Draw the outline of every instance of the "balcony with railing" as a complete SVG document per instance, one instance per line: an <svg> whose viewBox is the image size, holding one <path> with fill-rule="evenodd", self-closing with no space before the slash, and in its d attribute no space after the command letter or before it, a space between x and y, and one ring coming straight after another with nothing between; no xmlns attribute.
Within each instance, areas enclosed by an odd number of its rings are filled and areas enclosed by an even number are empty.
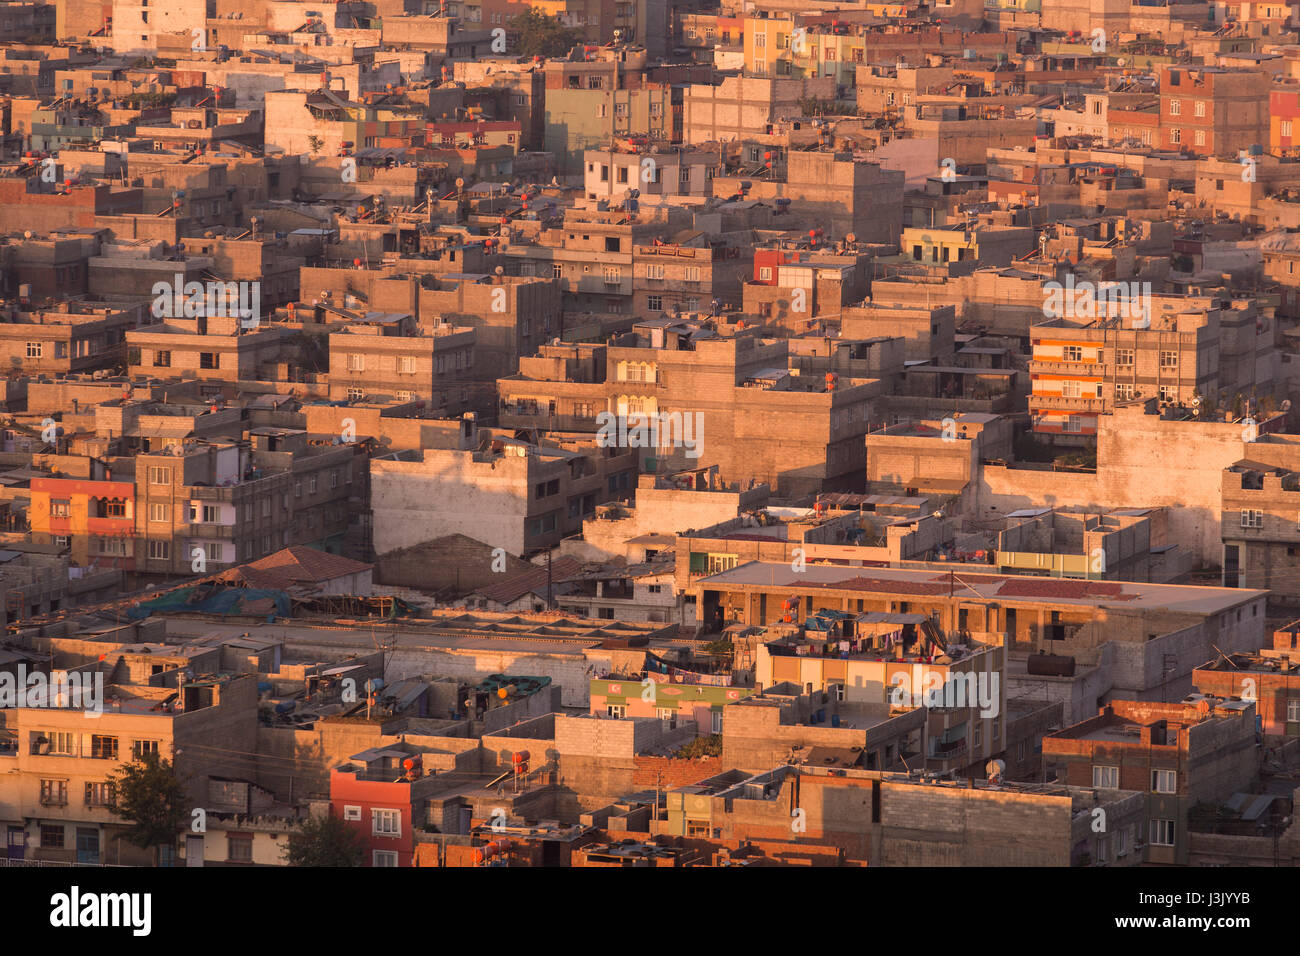
<svg viewBox="0 0 1300 956"><path fill-rule="evenodd" d="M1105 400L1094 397L1069 397L1058 395L1047 395L1034 393L1029 396L1029 409L1047 409L1091 413L1099 413L1105 411Z"/></svg>

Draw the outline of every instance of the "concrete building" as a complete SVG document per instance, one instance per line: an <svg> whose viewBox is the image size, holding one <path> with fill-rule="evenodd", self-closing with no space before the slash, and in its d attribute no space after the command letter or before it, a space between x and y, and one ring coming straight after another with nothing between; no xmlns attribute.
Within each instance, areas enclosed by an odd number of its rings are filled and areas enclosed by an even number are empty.
<svg viewBox="0 0 1300 956"><path fill-rule="evenodd" d="M1188 861L1187 811L1196 804L1225 802L1234 792L1252 787L1259 771L1260 756L1256 741L1256 702L1234 698L1222 699L1196 694L1175 705L1113 699L1097 716L1042 738L1044 763L1057 769L1057 780L1068 785L1146 792L1149 824L1147 860L1153 863L1180 864Z"/></svg>

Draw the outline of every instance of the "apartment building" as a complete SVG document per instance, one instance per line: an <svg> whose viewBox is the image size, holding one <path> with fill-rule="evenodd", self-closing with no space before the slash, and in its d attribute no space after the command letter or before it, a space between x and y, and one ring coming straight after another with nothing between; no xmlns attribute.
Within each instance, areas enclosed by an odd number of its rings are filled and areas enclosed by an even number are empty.
<svg viewBox="0 0 1300 956"><path fill-rule="evenodd" d="M363 515L367 478L363 448L358 443L339 445L333 437L313 444L305 431L270 427L253 428L244 442L184 441L159 451L135 456L136 570L153 574L205 575L298 544L336 551L354 518Z"/></svg>
<svg viewBox="0 0 1300 956"><path fill-rule="evenodd" d="M1178 704L1116 699L1100 709L1098 715L1043 737L1043 760L1061 784L1146 793L1149 824L1147 862L1185 865L1188 852L1188 811L1198 803L1223 803L1236 792L1253 787L1260 768L1255 701L1193 694Z"/></svg>
<svg viewBox="0 0 1300 956"><path fill-rule="evenodd" d="M82 567L134 569L136 558L136 535L135 482L126 480L57 478L31 479L31 503L28 510L32 540L37 543L69 548L70 560Z"/></svg>
<svg viewBox="0 0 1300 956"><path fill-rule="evenodd" d="M584 518L594 513L599 503L631 496L635 487L640 452L634 448L600 447L593 437L535 445L482 434L481 450L422 449L417 457L397 456L372 460L370 478L375 554L380 555L452 534L463 534L515 557L558 545L561 539L581 530Z"/></svg>
<svg viewBox="0 0 1300 956"><path fill-rule="evenodd" d="M559 284L553 281L549 268L524 275L497 275L459 269L475 269L466 249L449 248L451 271L434 271L438 263L427 259L399 259L381 269L303 267L301 285L330 306L356 300L356 308L415 315L420 328L433 332L444 326L474 329L474 377L484 382L516 371L520 356L531 355L539 347L562 333L564 320ZM475 243L467 249L482 252L482 243Z"/></svg>
<svg viewBox="0 0 1300 956"><path fill-rule="evenodd" d="M1300 622L1291 622L1273 632L1271 644L1254 653L1238 653L1221 656L1197 668L1193 675L1195 689L1201 694L1226 698L1237 697L1254 702L1259 719L1259 728L1266 744L1272 746L1285 743L1300 734L1300 653Z"/></svg>
<svg viewBox="0 0 1300 956"><path fill-rule="evenodd" d="M291 331L259 321L254 327L250 318L234 314L235 309L217 309L230 314L171 318L126 332L128 374L134 377L190 377L212 382L226 382L274 379L274 366L282 362L291 362L294 356L290 343Z"/></svg>
<svg viewBox="0 0 1300 956"><path fill-rule="evenodd" d="M1053 692L1087 703L1086 712L1109 691L1187 693L1191 671L1218 652L1253 651L1264 644L1264 591L1130 582L1053 579L995 575L966 570L871 568L807 564L801 571L790 564L756 560L741 565L721 554L712 567L692 571L691 591L696 595L697 618L704 634L720 633L733 623L750 628L777 625L788 615L796 626L822 611L851 616L869 612L921 615L944 632L963 631L1006 648L1008 693L1035 691L1040 697L1047 682L1026 674L1026 658L1039 651L1078 657L1091 663L1086 676L1063 678Z"/></svg>
<svg viewBox="0 0 1300 956"><path fill-rule="evenodd" d="M0 360L9 368L21 368L31 373L72 374L122 366L126 357L126 335L137 326L143 307L98 306L83 302L71 302L53 308L34 311L15 311L0 317Z"/></svg>
<svg viewBox="0 0 1300 956"><path fill-rule="evenodd" d="M410 314L370 313L329 336L330 361L329 398L334 401L391 400L401 402L417 401L453 416L469 409L471 403L462 402L461 390L476 379L475 362L476 329L443 325L432 328L420 327Z"/></svg>
<svg viewBox="0 0 1300 956"><path fill-rule="evenodd" d="M1160 148L1200 156L1235 156L1241 151L1259 150L1270 141L1269 101L1271 78L1262 71L1168 64L1158 68L1160 96Z"/></svg>
<svg viewBox="0 0 1300 956"><path fill-rule="evenodd" d="M814 693L823 692L839 701L875 706L879 717L923 707L928 709L923 736L925 768L940 772L979 767L1006 748L1006 692L1004 648L963 635L943 635L919 614L869 614L844 616L838 620L809 618L800 632L758 645L755 684L764 687L786 682Z"/></svg>
<svg viewBox="0 0 1300 956"><path fill-rule="evenodd" d="M701 143L686 147L657 144L641 147L630 145L586 150L583 156L584 179L583 186L587 200L623 202L634 189L643 199L658 196L690 196L703 197L712 195L711 181L718 165L718 153Z"/></svg>
<svg viewBox="0 0 1300 956"><path fill-rule="evenodd" d="M78 671L103 676L107 696L101 715L90 721L77 700L58 707L21 707L7 712L4 727L10 746L0 749L0 764L10 776L0 808L6 827L9 858L66 863L153 865L152 851L141 851L125 839L126 824L107 808L113 797L110 775L129 762L151 752L173 763L194 806L204 805L209 775L240 773L230 754L257 750L257 681L254 676L233 674L183 676L190 659L154 655L153 679L112 683L113 663L84 665ZM160 848L162 865L170 865L175 860L175 847ZM134 648L105 644L107 653Z"/></svg>
<svg viewBox="0 0 1300 956"><path fill-rule="evenodd" d="M1056 318L1032 327L1029 406L1036 433L1064 436L1091 436L1097 433L1097 417L1120 403L1153 398L1164 404L1192 405L1218 397L1217 316L1192 313L1162 320L1152 319L1150 328L1123 328L1120 319L1082 320Z"/></svg>
<svg viewBox="0 0 1300 956"><path fill-rule="evenodd" d="M719 465L721 480L765 482L780 494L810 493L826 487L848 490L860 484L870 404L879 391L879 382L802 377L789 371L787 342L760 338L753 329L722 337L702 324L663 319L636 323L634 330L603 347L563 346L543 348L538 357L521 362L521 375L500 380L501 423L509 427L554 427L556 418L581 431L598 431L598 415L700 415L700 441L693 450L665 440L652 453L658 466L660 458L672 461L668 469Z"/></svg>

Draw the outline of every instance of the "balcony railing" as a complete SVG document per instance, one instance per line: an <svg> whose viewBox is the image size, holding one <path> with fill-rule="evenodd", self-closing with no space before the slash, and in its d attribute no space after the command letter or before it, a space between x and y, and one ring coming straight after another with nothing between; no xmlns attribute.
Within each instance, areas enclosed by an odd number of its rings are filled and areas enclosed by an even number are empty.
<svg viewBox="0 0 1300 956"><path fill-rule="evenodd" d="M1056 409L1080 412L1103 412L1105 404L1104 399L1079 397L1070 397L1051 395L1030 394L1029 399L1029 405L1031 409Z"/></svg>

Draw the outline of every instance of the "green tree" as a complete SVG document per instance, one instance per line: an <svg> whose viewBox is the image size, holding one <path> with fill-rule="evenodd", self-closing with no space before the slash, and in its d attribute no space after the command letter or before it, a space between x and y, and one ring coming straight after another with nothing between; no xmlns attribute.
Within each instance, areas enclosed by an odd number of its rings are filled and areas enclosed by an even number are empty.
<svg viewBox="0 0 1300 956"><path fill-rule="evenodd" d="M508 24L508 34L511 39L510 50L517 55L528 56L563 57L584 39L580 31L564 27L558 17L550 16L535 10L530 9L511 19Z"/></svg>
<svg viewBox="0 0 1300 956"><path fill-rule="evenodd" d="M284 852L284 859L290 866L303 867L360 867L364 860L365 850L357 831L338 817L329 816L307 818L298 830L290 835L289 843Z"/></svg>
<svg viewBox="0 0 1300 956"><path fill-rule="evenodd" d="M153 849L155 866L158 864L159 847L174 846L188 816L186 787L169 761L155 753L147 753L109 775L115 796L109 810L129 823L126 839L140 849Z"/></svg>

